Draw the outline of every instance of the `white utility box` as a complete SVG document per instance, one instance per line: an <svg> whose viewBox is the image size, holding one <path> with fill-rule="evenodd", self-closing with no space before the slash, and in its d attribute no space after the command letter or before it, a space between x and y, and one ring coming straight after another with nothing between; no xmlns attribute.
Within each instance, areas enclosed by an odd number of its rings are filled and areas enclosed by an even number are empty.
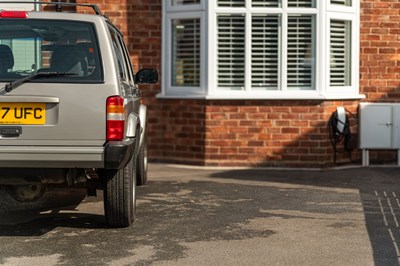
<svg viewBox="0 0 400 266"><path fill-rule="evenodd" d="M359 126L359 146L362 151L363 166L369 166L369 149L396 149L398 152L398 164L400 167L400 104L396 103L360 103L359 113L360 115Z"/></svg>

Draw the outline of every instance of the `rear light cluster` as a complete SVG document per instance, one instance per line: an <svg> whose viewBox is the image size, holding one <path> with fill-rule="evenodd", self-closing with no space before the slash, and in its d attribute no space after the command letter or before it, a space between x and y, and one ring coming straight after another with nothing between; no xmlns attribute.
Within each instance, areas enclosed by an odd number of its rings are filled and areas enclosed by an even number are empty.
<svg viewBox="0 0 400 266"><path fill-rule="evenodd" d="M27 18L28 16L28 12L24 11L14 11L0 10L0 18Z"/></svg>
<svg viewBox="0 0 400 266"><path fill-rule="evenodd" d="M124 136L125 128L125 120L124 103L124 99L119 96L112 96L108 98L107 97L106 108L107 119L106 124L106 137L107 141L118 141L123 140Z"/></svg>

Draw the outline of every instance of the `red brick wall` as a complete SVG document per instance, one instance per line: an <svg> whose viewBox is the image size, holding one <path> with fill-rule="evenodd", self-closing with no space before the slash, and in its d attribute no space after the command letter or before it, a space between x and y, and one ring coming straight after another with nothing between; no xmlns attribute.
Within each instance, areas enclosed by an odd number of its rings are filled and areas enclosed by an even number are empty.
<svg viewBox="0 0 400 266"><path fill-rule="evenodd" d="M205 164L210 165L237 166L253 165L258 166L273 166L280 167L284 166L305 167L323 167L333 164L333 154L329 136L328 121L332 112L336 110L336 106L344 106L352 112L356 112L357 101L336 102L306 101L265 101L217 101L209 102L206 111L206 147ZM338 154L338 162L348 161L347 155Z"/></svg>
<svg viewBox="0 0 400 266"><path fill-rule="evenodd" d="M400 38L400 2L397 0L361 0L361 21L360 56L361 60L360 65L360 89L367 97L368 101L399 101L400 99Z"/></svg>
<svg viewBox="0 0 400 266"><path fill-rule="evenodd" d="M150 103L149 110L150 109L148 122L149 130L148 132L151 158L157 160L179 163L179 162L200 165L204 164L205 149L206 109L206 101L186 100L155 100Z"/></svg>
<svg viewBox="0 0 400 266"><path fill-rule="evenodd" d="M332 165L333 155L327 124L330 116L337 106L344 106L357 116L357 108L359 101L312 101L244 100L240 101L216 100L211 101L199 100L156 100L155 95L161 90L160 85L143 86L145 102L148 106L149 148L150 159L172 162L219 166L242 166L246 165L267 166L323 167ZM361 0L360 77L360 93L364 93L367 97L366 101L400 101L399 77L400 69L400 3L396 0ZM161 0L104 1L95 1L110 18L115 23L122 28L136 69L140 67L151 67L161 70ZM393 152L371 153L371 159L394 160ZM339 154L337 162L344 163L351 162L346 154ZM357 119L352 119L353 133L357 134ZM352 159L359 159L360 153L355 151Z"/></svg>
<svg viewBox="0 0 400 266"><path fill-rule="evenodd" d="M226 100L222 101L188 100L156 100L157 107L152 106L149 120L150 130L149 134L151 142L151 159L179 163L214 166L268 166L325 167L333 164L333 155L327 123L332 112L339 106L344 106L355 114L358 101L323 102L319 101L256 101L248 100L234 101ZM350 161L347 154L338 154L337 162L341 163ZM354 159L358 158L360 154L354 153ZM357 127L351 128L355 134ZM340 149L344 146L339 145Z"/></svg>

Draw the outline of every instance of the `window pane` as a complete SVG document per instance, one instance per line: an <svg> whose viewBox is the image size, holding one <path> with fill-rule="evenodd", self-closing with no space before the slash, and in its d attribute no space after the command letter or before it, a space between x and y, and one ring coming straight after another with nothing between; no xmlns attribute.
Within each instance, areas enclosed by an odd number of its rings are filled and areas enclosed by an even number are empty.
<svg viewBox="0 0 400 266"><path fill-rule="evenodd" d="M340 5L350 6L352 5L352 1L350 0L331 0L331 4Z"/></svg>
<svg viewBox="0 0 400 266"><path fill-rule="evenodd" d="M29 76L38 72L70 72L74 74L60 77L48 78L38 78L31 82L59 82L76 83L82 82L97 83L103 79L102 75L103 71L99 63L98 48L98 44L95 34L94 26L89 23L83 22L78 22L54 20L26 19L20 19L11 21L7 20L0 20L0 46L1 50L0 71L0 82L11 81Z"/></svg>
<svg viewBox="0 0 400 266"><path fill-rule="evenodd" d="M221 7L245 7L245 0L218 0L218 6Z"/></svg>
<svg viewBox="0 0 400 266"><path fill-rule="evenodd" d="M315 0L288 0L288 7L297 8L308 8L315 7Z"/></svg>
<svg viewBox="0 0 400 266"><path fill-rule="evenodd" d="M218 87L228 87L232 88L243 89L245 82L245 17L240 15L236 16L219 16L218 21Z"/></svg>
<svg viewBox="0 0 400 266"><path fill-rule="evenodd" d="M350 54L351 48L351 21L331 20L330 31L330 86L350 86L351 84L350 72L351 64Z"/></svg>
<svg viewBox="0 0 400 266"><path fill-rule="evenodd" d="M280 21L279 16L254 16L252 19L252 88L269 89L278 89L279 73L278 69L279 65L279 27Z"/></svg>
<svg viewBox="0 0 400 266"><path fill-rule="evenodd" d="M195 19L176 19L172 21L172 86L200 86L200 18Z"/></svg>
<svg viewBox="0 0 400 266"><path fill-rule="evenodd" d="M312 76L314 65L314 55L312 47L313 39L313 20L312 16L289 16L288 21L288 42L287 79L288 87L294 89L312 89Z"/></svg>
<svg viewBox="0 0 400 266"><path fill-rule="evenodd" d="M281 0L252 0L252 6L255 7L281 7Z"/></svg>
<svg viewBox="0 0 400 266"><path fill-rule="evenodd" d="M200 0L172 0L172 5L179 5L194 4L200 4Z"/></svg>
<svg viewBox="0 0 400 266"><path fill-rule="evenodd" d="M118 68L119 70L119 74L121 79L129 81L130 76L128 72L128 63L126 62L126 58L124 57L123 50L118 34L115 30L110 27L109 28L110 32L112 36L113 47L114 49L115 55L117 59Z"/></svg>

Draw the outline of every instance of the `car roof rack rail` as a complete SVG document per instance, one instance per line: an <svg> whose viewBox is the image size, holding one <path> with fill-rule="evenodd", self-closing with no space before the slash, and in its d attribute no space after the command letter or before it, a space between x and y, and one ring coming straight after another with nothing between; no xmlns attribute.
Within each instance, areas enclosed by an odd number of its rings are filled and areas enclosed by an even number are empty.
<svg viewBox="0 0 400 266"><path fill-rule="evenodd" d="M96 15L100 15L103 16L100 9L97 5L93 4L81 4L77 3L61 2L50 2L22 1L8 1L3 3L10 4L24 4L43 5L54 5L57 12L62 12L63 6L67 7L87 7L93 9Z"/></svg>

